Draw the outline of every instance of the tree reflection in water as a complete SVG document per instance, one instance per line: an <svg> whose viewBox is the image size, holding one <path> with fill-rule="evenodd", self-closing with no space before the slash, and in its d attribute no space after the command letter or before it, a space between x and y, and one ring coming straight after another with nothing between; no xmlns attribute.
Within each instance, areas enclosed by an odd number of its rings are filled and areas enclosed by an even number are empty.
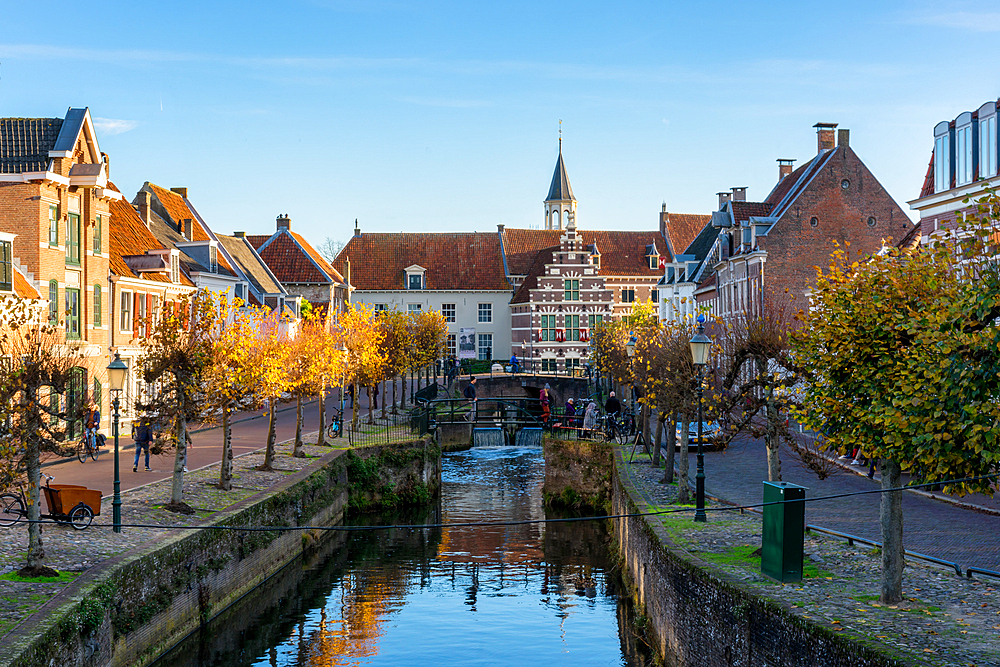
<svg viewBox="0 0 1000 667"><path fill-rule="evenodd" d="M299 559L161 659L155 667L221 667L310 665L488 664L503 665L536 663L644 665L649 659L642 640L631 629L631 610L619 594L622 585L610 566L607 529L601 522L566 523L432 529L392 529L336 535L307 560ZM445 456L441 506L405 516L361 517L351 522L359 525L533 520L545 518L542 500L544 466L540 449L478 448Z"/></svg>

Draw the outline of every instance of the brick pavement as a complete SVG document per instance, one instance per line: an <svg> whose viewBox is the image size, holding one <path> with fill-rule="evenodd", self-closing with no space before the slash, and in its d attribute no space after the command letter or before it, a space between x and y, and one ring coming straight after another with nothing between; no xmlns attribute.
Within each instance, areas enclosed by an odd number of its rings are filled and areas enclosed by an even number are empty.
<svg viewBox="0 0 1000 667"><path fill-rule="evenodd" d="M903 494L904 546L909 550L958 563L964 569L971 566L1000 571L1000 516L991 515L908 492ZM739 437L725 452L707 452L705 458L707 493L730 502L749 505L762 502L762 481L766 479L766 458L763 440ZM881 540L879 522L879 493L848 498L807 503L805 522L874 540ZM783 481L807 487L806 498L877 489L880 483L847 471L838 472L823 480L803 467L791 450L783 447L781 455ZM997 501L979 496L969 502L997 507ZM696 457L690 455L690 476L694 478Z"/></svg>

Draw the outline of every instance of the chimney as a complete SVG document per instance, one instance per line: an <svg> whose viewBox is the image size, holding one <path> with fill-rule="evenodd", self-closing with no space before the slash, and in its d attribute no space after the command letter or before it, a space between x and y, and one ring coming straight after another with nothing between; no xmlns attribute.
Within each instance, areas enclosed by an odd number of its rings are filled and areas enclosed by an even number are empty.
<svg viewBox="0 0 1000 667"><path fill-rule="evenodd" d="M504 224L499 224L497 225L498 231L498 233L501 234L504 232L505 226Z"/></svg>
<svg viewBox="0 0 1000 667"><path fill-rule="evenodd" d="M358 219L356 219L355 222L354 236L359 237L361 234L360 228L359 226Z"/></svg>
<svg viewBox="0 0 1000 667"><path fill-rule="evenodd" d="M837 139L838 147L849 148L849 129L838 129L837 134Z"/></svg>
<svg viewBox="0 0 1000 667"><path fill-rule="evenodd" d="M667 209L665 201L662 205L661 210L659 217L659 226L660 232L662 236L666 237L667 233L666 231L667 225L669 221L669 213Z"/></svg>
<svg viewBox="0 0 1000 667"><path fill-rule="evenodd" d="M171 187L171 191L177 194L186 199L188 190L186 187Z"/></svg>
<svg viewBox="0 0 1000 667"><path fill-rule="evenodd" d="M817 135L818 147L817 154L821 153L826 150L830 150L835 148L835 142L834 131L838 124L836 123L818 123L813 127L817 129Z"/></svg>
<svg viewBox="0 0 1000 667"><path fill-rule="evenodd" d="M179 230L187 241L193 241L193 220L190 218L186 218L181 221L180 225L181 229Z"/></svg>
<svg viewBox="0 0 1000 667"><path fill-rule="evenodd" d="M778 159L777 161L779 165L779 177L778 182L780 182L792 173L794 166L795 159Z"/></svg>
<svg viewBox="0 0 1000 667"><path fill-rule="evenodd" d="M746 193L747 187L732 187L732 201L746 201Z"/></svg>
<svg viewBox="0 0 1000 667"><path fill-rule="evenodd" d="M137 193L138 212L146 227L149 228L150 224L150 206L151 196L149 191L141 190Z"/></svg>
<svg viewBox="0 0 1000 667"><path fill-rule="evenodd" d="M277 230L285 229L288 230L290 229L290 219L288 214L279 214L276 219L276 224Z"/></svg>
<svg viewBox="0 0 1000 667"><path fill-rule="evenodd" d="M107 153L101 153L102 160L105 166L105 177L110 180L110 159Z"/></svg>
<svg viewBox="0 0 1000 667"><path fill-rule="evenodd" d="M233 236L237 238L245 238L245 232L243 231L233 231Z"/></svg>
<svg viewBox="0 0 1000 667"><path fill-rule="evenodd" d="M731 193L727 191L719 192L717 194L719 202L719 210L721 210L724 204L731 200Z"/></svg>

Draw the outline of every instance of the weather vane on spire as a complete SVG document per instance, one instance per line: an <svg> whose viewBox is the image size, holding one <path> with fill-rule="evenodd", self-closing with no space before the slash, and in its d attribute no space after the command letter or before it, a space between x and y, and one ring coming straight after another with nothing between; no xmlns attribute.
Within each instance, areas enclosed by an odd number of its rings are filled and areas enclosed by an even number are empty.
<svg viewBox="0 0 1000 667"><path fill-rule="evenodd" d="M562 135L562 131L561 124L562 126L562 121L563 120L559 119L559 145L560 153L561 153Z"/></svg>

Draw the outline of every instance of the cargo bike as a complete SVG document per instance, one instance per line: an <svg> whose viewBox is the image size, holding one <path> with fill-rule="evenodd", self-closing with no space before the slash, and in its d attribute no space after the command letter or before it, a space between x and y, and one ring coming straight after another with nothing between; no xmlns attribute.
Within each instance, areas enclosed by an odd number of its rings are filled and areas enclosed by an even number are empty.
<svg viewBox="0 0 1000 667"><path fill-rule="evenodd" d="M43 519L51 519L61 523L67 523L77 530L83 530L90 526L94 516L99 516L102 498L100 490L90 489L84 486L63 484L52 484L53 476L43 475L46 479L46 484L42 487L49 513L39 515ZM27 501L23 487L16 493L0 493L0 526L9 527L27 518Z"/></svg>

